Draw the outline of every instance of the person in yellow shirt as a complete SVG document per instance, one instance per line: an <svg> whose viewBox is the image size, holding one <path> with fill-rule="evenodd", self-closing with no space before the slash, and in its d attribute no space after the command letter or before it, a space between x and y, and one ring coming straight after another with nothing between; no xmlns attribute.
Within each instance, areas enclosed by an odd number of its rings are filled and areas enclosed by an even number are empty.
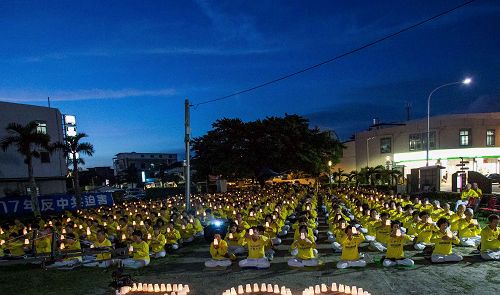
<svg viewBox="0 0 500 295"><path fill-rule="evenodd" d="M468 247L478 247L481 241L481 237L480 234L481 230L480 226L477 220L473 219L473 211L471 208L467 208L465 212L465 218L460 220L458 224L458 236L460 240L460 245Z"/></svg>
<svg viewBox="0 0 500 295"><path fill-rule="evenodd" d="M81 246L79 241L74 234L70 233L65 235L65 239L61 241L60 250L63 254L65 251L71 251L72 254L77 251L81 251ZM69 257L57 261L50 265L46 268L56 268L73 267L82 262L82 256L73 256Z"/></svg>
<svg viewBox="0 0 500 295"><path fill-rule="evenodd" d="M430 217L428 211L423 211L418 215L421 221L419 225L417 225L417 234L414 240L414 249L422 251L428 246L432 244L431 240L434 234L438 229Z"/></svg>
<svg viewBox="0 0 500 295"><path fill-rule="evenodd" d="M346 235L341 239L342 249L341 260L337 264L337 268L342 269L350 267L366 267L366 261L360 257L358 249L359 245L366 239L363 234L358 232L354 226L350 226L345 229Z"/></svg>
<svg viewBox="0 0 500 295"><path fill-rule="evenodd" d="M380 215L381 222L378 228L376 228L376 240L370 242L370 246L375 249L381 252L385 252L387 248L386 248L389 238L391 231L391 221L387 218L389 218L389 214L383 211Z"/></svg>
<svg viewBox="0 0 500 295"><path fill-rule="evenodd" d="M5 254L9 254L13 256L21 256L21 257L25 255L25 253L24 249L26 245L25 245L23 240L15 233L11 233L9 236L9 240L5 243L4 248L4 252Z"/></svg>
<svg viewBox="0 0 500 295"><path fill-rule="evenodd" d="M232 264L231 257L234 259L237 257L228 253L228 245L226 241L222 239L219 234L215 234L213 242L210 245L210 253L212 258L204 262L207 268L222 267L227 267Z"/></svg>
<svg viewBox="0 0 500 295"><path fill-rule="evenodd" d="M97 250L101 250L110 251L90 256L85 256L83 265L87 267L93 267L106 268L114 264L116 262L111 259L111 252L113 248L111 241L106 237L105 231L101 229L96 232L96 241L90 246Z"/></svg>
<svg viewBox="0 0 500 295"><path fill-rule="evenodd" d="M247 245L249 254L247 258L239 262L239 266L242 268L270 268L270 263L265 255L265 248L268 243L268 238L265 236L260 234L257 227L251 227L242 239L241 244L243 245Z"/></svg>
<svg viewBox="0 0 500 295"><path fill-rule="evenodd" d="M488 216L488 224L481 232L481 244L480 249L481 257L485 260L500 260L500 231L498 227L499 220L499 216L495 214L491 214L493 215Z"/></svg>
<svg viewBox="0 0 500 295"><path fill-rule="evenodd" d="M50 231L50 227L48 227L43 230L42 230L37 233L37 237L35 241L35 250L37 254L50 254L52 246L51 245L52 241Z"/></svg>
<svg viewBox="0 0 500 295"><path fill-rule="evenodd" d="M135 269L144 267L150 264L149 248L148 244L142 239L142 233L139 229L133 232L132 239L133 241L129 247L129 252L132 256L132 258L125 259L121 261L123 267Z"/></svg>
<svg viewBox="0 0 500 295"><path fill-rule="evenodd" d="M453 234L449 228L449 221L445 218L440 218L437 223L439 231L435 233L431 241L436 244L431 256L431 260L433 263L454 262L458 262L464 259L461 255L452 252L452 244L459 244L460 242L457 236Z"/></svg>
<svg viewBox="0 0 500 295"><path fill-rule="evenodd" d="M412 239L401 231L401 223L396 220L391 222L391 231L390 236L388 240L387 247L387 253L383 262L383 266L388 267L399 265L408 266L414 266L414 260L405 257L403 248L405 244L412 241Z"/></svg>
<svg viewBox="0 0 500 295"><path fill-rule="evenodd" d="M238 232L238 227L236 223L232 222L229 227L228 233L227 231L224 241L225 240L228 246L228 252L231 254L240 255L246 252L246 248L244 247L240 244L240 240L245 236L246 232L246 230L244 230L240 232Z"/></svg>
<svg viewBox="0 0 500 295"><path fill-rule="evenodd" d="M476 191L475 192L472 188L472 186L470 183L466 185L466 186L462 192L459 201L458 199L455 205L455 210L453 211L457 211L458 206L461 205L467 205L470 198L479 198L479 196Z"/></svg>
<svg viewBox="0 0 500 295"><path fill-rule="evenodd" d="M300 235L299 239L294 241L291 246L292 249L297 249L298 251L294 258L290 258L288 261L288 265L292 267L309 267L316 266L319 264L317 256L316 244L313 239L308 239L308 230L307 226L303 225L299 227Z"/></svg>
<svg viewBox="0 0 500 295"><path fill-rule="evenodd" d="M150 242L151 252L151 256L154 258L161 258L166 256L165 246L166 244L166 239L164 235L160 232L160 228L157 224L153 226L153 231L154 233Z"/></svg>
<svg viewBox="0 0 500 295"><path fill-rule="evenodd" d="M179 248L179 241L181 238L180 232L176 229L175 230L174 223L170 222L167 226L165 233L166 243L167 247L171 249L176 250Z"/></svg>

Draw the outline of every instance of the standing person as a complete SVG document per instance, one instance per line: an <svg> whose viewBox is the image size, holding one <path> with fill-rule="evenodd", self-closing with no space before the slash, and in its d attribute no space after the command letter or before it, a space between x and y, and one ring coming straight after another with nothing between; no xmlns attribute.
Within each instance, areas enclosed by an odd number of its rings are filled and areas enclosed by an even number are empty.
<svg viewBox="0 0 500 295"><path fill-rule="evenodd" d="M387 253L383 262L383 266L389 267L398 265L409 266L414 266L414 260L405 257L403 248L406 243L411 242L411 238L403 232L401 230L401 223L397 220L391 222L391 233L388 241L387 248Z"/></svg>
<svg viewBox="0 0 500 295"><path fill-rule="evenodd" d="M437 223L439 231L435 233L433 239L432 237L432 242L435 243L435 246L431 256L431 260L433 263L454 262L458 262L464 259L461 255L452 252L452 244L459 244L460 242L457 236L453 234L449 228L449 221L445 218L440 218Z"/></svg>
<svg viewBox="0 0 500 295"><path fill-rule="evenodd" d="M458 206L461 205L465 205L465 207L468 203L470 198L477 198L479 197L477 193L472 189L472 185L470 183L466 185L466 186L462 192L459 201L458 199L455 205L454 211L457 211Z"/></svg>
<svg viewBox="0 0 500 295"><path fill-rule="evenodd" d="M500 260L500 231L498 227L499 219L499 215L493 214L488 217L488 224L481 232L481 257L486 260Z"/></svg>
<svg viewBox="0 0 500 295"><path fill-rule="evenodd" d="M241 260L238 265L242 268L270 268L270 263L265 255L265 248L268 243L268 238L260 234L257 227L253 227L248 230L242 241L242 245L247 245L248 249L248 255L247 259Z"/></svg>
<svg viewBox="0 0 500 295"><path fill-rule="evenodd" d="M129 247L129 251L132 255L132 258L127 258L129 259L122 260L122 265L126 268L131 268L135 269L140 268L147 266L150 262L149 251L149 246L142 238L142 232L139 230L135 230L132 235L132 243Z"/></svg>
<svg viewBox="0 0 500 295"><path fill-rule="evenodd" d="M213 242L210 245L210 253L212 258L206 261L205 262L205 266L209 268L218 267L227 267L232 264L231 260L231 256L228 252L228 247L227 242L223 240L219 234L215 234ZM234 254L233 256L235 258Z"/></svg>
<svg viewBox="0 0 500 295"><path fill-rule="evenodd" d="M359 245L365 240L364 234L357 232L357 228L349 226L345 229L346 235L342 237L341 243L343 247L342 248L341 260L337 264L337 268L342 269L350 267L366 267L366 261L360 257L358 249Z"/></svg>

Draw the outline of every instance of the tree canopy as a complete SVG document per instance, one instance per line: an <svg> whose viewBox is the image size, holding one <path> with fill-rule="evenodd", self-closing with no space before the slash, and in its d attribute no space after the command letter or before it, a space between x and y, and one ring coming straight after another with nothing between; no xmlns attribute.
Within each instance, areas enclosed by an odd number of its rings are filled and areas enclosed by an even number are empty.
<svg viewBox="0 0 500 295"><path fill-rule="evenodd" d="M306 118L296 115L285 115L285 117L267 117L262 120L247 122L237 119L226 118L215 121L212 125L212 129L205 135L194 139L192 147L194 154L193 165L197 172L199 178L203 178L209 175L220 175L227 179L250 178L257 176L264 169L270 169L277 172L302 172L317 176L328 169L328 160L337 164L342 155L343 145L328 131L322 131L317 128L309 128L309 122Z"/></svg>

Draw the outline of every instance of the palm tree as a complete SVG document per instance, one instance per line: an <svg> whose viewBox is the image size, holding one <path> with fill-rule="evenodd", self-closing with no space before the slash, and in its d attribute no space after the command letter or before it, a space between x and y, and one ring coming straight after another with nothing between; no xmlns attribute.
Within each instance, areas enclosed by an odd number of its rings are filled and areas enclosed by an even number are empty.
<svg viewBox="0 0 500 295"><path fill-rule="evenodd" d="M85 155L92 156L94 152L94 148L93 145L87 142L80 142L81 139L88 137L85 133L80 133L75 136L67 136L64 144L57 144L57 147L61 148L66 156L70 159L69 163L73 165L72 173L74 180L74 187L75 195L77 203L77 207L80 208L81 204L81 193L80 189L79 180L78 164L85 164L84 160L81 157L81 155Z"/></svg>
<svg viewBox="0 0 500 295"><path fill-rule="evenodd" d="M37 188L33 170L33 158L40 158L40 151L43 150L50 152L53 150L50 147L50 136L37 130L38 124L36 121L31 121L26 125L22 125L18 123L9 123L6 128L8 135L1 139L0 145L4 152L11 146L15 146L17 150L24 158L24 162L27 166L28 170L28 178L32 208L35 216L40 216L40 212L38 202Z"/></svg>

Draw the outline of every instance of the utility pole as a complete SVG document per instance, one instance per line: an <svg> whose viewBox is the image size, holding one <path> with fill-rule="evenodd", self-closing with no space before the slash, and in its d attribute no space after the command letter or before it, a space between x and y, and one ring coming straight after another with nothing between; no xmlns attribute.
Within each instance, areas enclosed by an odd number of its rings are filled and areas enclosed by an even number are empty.
<svg viewBox="0 0 500 295"><path fill-rule="evenodd" d="M185 101L185 155L186 159L185 180L185 191L186 207L186 211L189 211L191 209L190 198L190 135L191 131L190 126L190 106L189 101L187 98Z"/></svg>
<svg viewBox="0 0 500 295"><path fill-rule="evenodd" d="M48 108L51 108L50 99L50 97L47 98L48 104Z"/></svg>

